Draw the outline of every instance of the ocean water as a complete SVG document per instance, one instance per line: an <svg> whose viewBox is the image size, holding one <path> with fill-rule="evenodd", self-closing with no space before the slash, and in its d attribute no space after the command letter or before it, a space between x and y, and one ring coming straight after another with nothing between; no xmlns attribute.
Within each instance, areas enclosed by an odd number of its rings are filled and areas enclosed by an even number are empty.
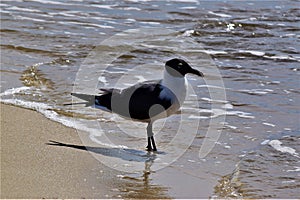
<svg viewBox="0 0 300 200"><path fill-rule="evenodd" d="M112 189L113 196L107 197L154 198L298 198L300 183L300 121L299 64L300 60L299 31L300 1L214 1L178 0L160 1L156 0L96 1L71 0L67 1L34 0L32 1L1 1L1 102L36 110L52 120L77 129L88 150L101 162L116 170L119 186ZM179 114L157 121L154 125L155 138L159 149L158 153L148 153L144 150L146 143L146 124L125 120L115 115L82 105L66 106L65 103L81 101L70 96L72 91L95 94L99 92L98 88L108 88L113 87L124 88L142 81L161 78L164 62L172 57L182 57L193 66L205 74L204 79L188 75L189 89L186 101ZM64 144L69 141L56 141Z"/></svg>

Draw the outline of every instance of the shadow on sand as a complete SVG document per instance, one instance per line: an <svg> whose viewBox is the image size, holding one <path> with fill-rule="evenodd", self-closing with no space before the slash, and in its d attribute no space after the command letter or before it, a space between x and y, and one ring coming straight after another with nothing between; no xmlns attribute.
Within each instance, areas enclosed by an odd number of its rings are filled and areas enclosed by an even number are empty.
<svg viewBox="0 0 300 200"><path fill-rule="evenodd" d="M87 151L106 156L119 158L128 161L143 162L145 163L145 167L140 177L141 178L133 178L128 176L124 176L124 182L120 183L119 187L121 191L128 191L121 195L126 198L158 199L156 198L164 199L168 199L171 197L167 197L165 193L168 190L165 187L151 184L150 181L151 181L150 176L153 171L150 169L156 158L158 154L166 154L163 152L150 152L132 149L115 148L95 147L86 146L80 145L68 144L50 140L46 145L56 146L69 148Z"/></svg>
<svg viewBox="0 0 300 200"><path fill-rule="evenodd" d="M152 162L156 159L158 154L166 154L163 152L150 152L133 149L121 148L116 148L96 147L78 145L63 143L55 141L50 140L46 145L65 147L82 150L92 152L98 154L100 154L105 156L119 158L126 161L145 162Z"/></svg>

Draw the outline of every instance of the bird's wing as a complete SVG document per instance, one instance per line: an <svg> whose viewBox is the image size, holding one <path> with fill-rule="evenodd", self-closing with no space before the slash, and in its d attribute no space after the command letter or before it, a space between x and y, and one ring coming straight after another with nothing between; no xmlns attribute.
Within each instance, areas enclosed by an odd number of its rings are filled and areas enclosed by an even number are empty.
<svg viewBox="0 0 300 200"><path fill-rule="evenodd" d="M167 97L160 94L167 89L170 94L174 94L168 89L161 85L161 80L156 80L154 81L148 81L137 84L123 90L122 90L120 94L112 95L112 111L121 115L127 118L131 118L139 120L146 120L167 110L172 104L174 100L175 95Z"/></svg>

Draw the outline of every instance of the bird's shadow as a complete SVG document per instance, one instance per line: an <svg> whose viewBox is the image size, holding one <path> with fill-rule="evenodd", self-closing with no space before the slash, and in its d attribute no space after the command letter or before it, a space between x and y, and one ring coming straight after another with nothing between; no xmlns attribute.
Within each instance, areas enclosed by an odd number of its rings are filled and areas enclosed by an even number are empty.
<svg viewBox="0 0 300 200"><path fill-rule="evenodd" d="M138 150L134 149L124 148L113 148L99 147L95 147L79 145L70 144L49 140L49 142L45 144L47 145L63 147L64 147L82 150L95 153L98 154L109 157L113 157L121 159L126 161L143 162L152 162L156 159L158 154L166 154L163 152L151 152Z"/></svg>

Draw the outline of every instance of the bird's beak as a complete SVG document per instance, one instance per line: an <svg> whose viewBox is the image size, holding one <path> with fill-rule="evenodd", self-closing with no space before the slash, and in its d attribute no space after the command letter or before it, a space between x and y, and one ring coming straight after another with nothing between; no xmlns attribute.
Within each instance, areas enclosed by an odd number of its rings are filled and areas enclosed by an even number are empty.
<svg viewBox="0 0 300 200"><path fill-rule="evenodd" d="M194 74L201 77L204 77L204 74L201 72L195 69L191 68L191 71L190 69L189 73Z"/></svg>

